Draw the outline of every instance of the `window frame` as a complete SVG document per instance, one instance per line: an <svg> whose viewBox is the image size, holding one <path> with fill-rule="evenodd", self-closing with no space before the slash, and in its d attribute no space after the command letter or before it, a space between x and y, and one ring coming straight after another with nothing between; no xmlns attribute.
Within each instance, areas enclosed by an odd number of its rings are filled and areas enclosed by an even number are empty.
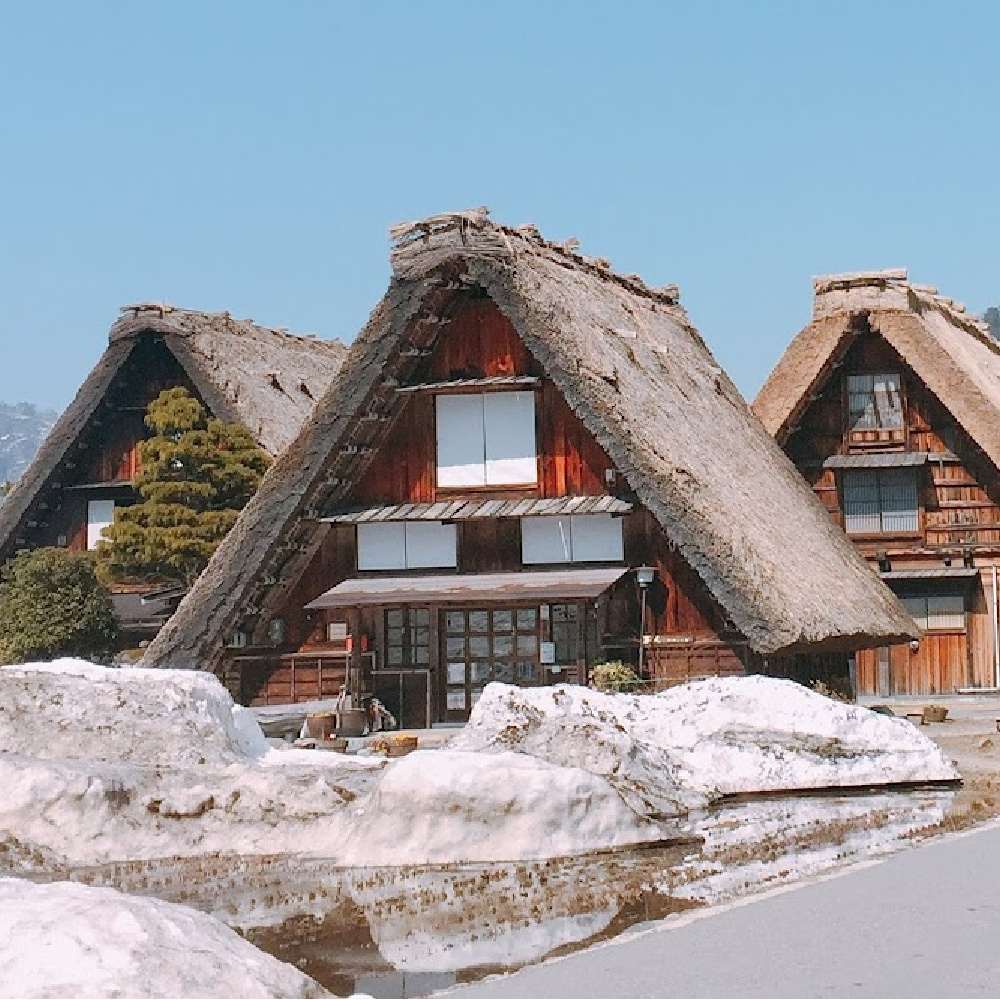
<svg viewBox="0 0 1000 1000"><path fill-rule="evenodd" d="M898 596L900 601L914 619L923 632L932 634L968 632L968 618L969 612L967 596L964 590L951 589L946 591L902 594ZM930 606L932 601L950 600L960 600L962 608L961 615L963 620L961 625L956 624L934 625L930 624L932 615ZM916 614L911 608L912 602L923 602L923 614ZM939 609L935 614L940 617L949 614L954 617L958 614L954 611L944 613Z"/></svg>
<svg viewBox="0 0 1000 1000"><path fill-rule="evenodd" d="M918 466L891 468L843 469L839 478L840 508L843 521L843 530L850 537L877 537L894 536L917 537L922 536L924 527L923 506L921 500L921 485ZM876 530L851 528L849 518L854 517L862 517L864 514L853 514L848 512L848 490L851 477L869 474L874 476L878 495L878 505L877 514L880 525ZM900 478L906 477L912 479L914 502L914 526L910 528L885 528L886 513L885 490L888 484L884 481L894 475ZM855 488L860 488L860 484L855 484Z"/></svg>
<svg viewBox="0 0 1000 1000"><path fill-rule="evenodd" d="M113 499L100 498L87 500L87 512L86 529L87 551L94 552L101 542L109 542L104 533L106 529L114 525L118 506ZM110 520L98 519L97 510L101 509L106 512L110 505Z"/></svg>
<svg viewBox="0 0 1000 1000"><path fill-rule="evenodd" d="M528 515L519 518L521 554L521 564L525 566L556 565L618 564L624 562L624 519L610 514L578 514L574 515ZM617 547L615 555L601 558L577 558L574 540L574 525L578 524L584 519L601 519L602 523L618 524L618 533L614 540ZM543 558L527 559L525 551L525 522L530 522L539 526L546 525L554 525L559 528L567 558ZM595 524L596 520L590 520L586 523Z"/></svg>
<svg viewBox="0 0 1000 1000"><path fill-rule="evenodd" d="M423 570L457 569L459 564L458 539L457 525L453 522L437 521L403 521L363 522L356 525L355 540L355 561L358 572L411 572ZM424 561L411 565L410 561L408 536L412 530L409 526L420 528L428 528L433 525L446 529L452 543L451 550L454 556L448 555L452 561L436 563ZM380 529L399 532L402 540L402 563L393 565L371 565L371 559L362 559L363 532Z"/></svg>
<svg viewBox="0 0 1000 1000"><path fill-rule="evenodd" d="M505 389L485 392L443 392L434 394L434 441L435 445L434 468L436 489L442 491L480 491L502 489L537 489L541 482L541 467L538 393L536 389L525 390ZM461 465L441 465L442 446L441 431L443 423L441 401L452 399L478 399L481 403L481 432L482 475L471 482L442 481L442 471L461 467ZM504 477L499 471L505 462L529 462L528 456L510 458L490 453L490 405L486 400L493 399L493 408L503 396L512 401L516 398L531 401L531 427L533 454L532 479ZM509 425L509 421L503 420L501 415L494 415L494 421L500 420L498 426ZM466 468L479 465L478 461L462 463ZM455 479L453 475L445 479Z"/></svg>
<svg viewBox="0 0 1000 1000"><path fill-rule="evenodd" d="M904 390L904 380L902 371L888 371L853 372L846 375L844 384L845 398L845 409L847 433L852 436L859 434L903 432L906 426L906 398ZM870 409L876 420L875 426L858 426L851 421L855 413L851 407L851 399L862 395L862 393L851 389L851 380L868 379L872 381L872 387L864 392L870 400ZM894 412L898 412L898 423L893 425L881 424L876 385L880 379L895 382L895 388L898 404ZM867 413L869 409L867 405L861 414Z"/></svg>

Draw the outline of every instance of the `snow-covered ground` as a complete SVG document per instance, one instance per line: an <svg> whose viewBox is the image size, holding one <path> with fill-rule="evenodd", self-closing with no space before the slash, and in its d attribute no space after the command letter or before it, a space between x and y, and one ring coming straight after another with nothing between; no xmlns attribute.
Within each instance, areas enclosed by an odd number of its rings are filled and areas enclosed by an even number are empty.
<svg viewBox="0 0 1000 1000"><path fill-rule="evenodd" d="M66 882L38 885L16 878L0 878L0 996L7 997L321 997L330 995L318 984L295 968L260 951L216 918L178 904Z"/></svg>
<svg viewBox="0 0 1000 1000"><path fill-rule="evenodd" d="M453 749L487 751L516 750L556 764L575 765L606 778L640 814L673 816L724 797L757 792L860 787L958 778L958 771L937 746L905 719L883 716L861 707L833 701L789 680L752 676L708 679L672 688L654 696L609 695L574 686L522 688L490 684L465 728L448 746Z"/></svg>
<svg viewBox="0 0 1000 1000"><path fill-rule="evenodd" d="M831 701L791 682L760 677L706 680L652 696L606 695L578 687L523 689L496 684L488 686L467 727L443 748L417 751L398 760L276 748L266 742L252 712L236 706L214 676L197 672L103 668L78 660L0 668L0 873L77 876L88 866L122 867L110 883L127 883L123 862L163 865L280 855L339 871L577 857L598 850L657 842L691 833L691 815L733 794L955 779L958 772L935 745L910 723ZM614 917L615 905L569 904L549 922L514 919L504 941L438 929L425 940L386 926L383 908L364 894L375 882L366 876L343 897L362 910L378 944L401 966L442 968L458 954L466 961L516 952L527 960L552 944L597 932ZM130 896L107 897L108 915L72 894L66 900L23 881L5 883L6 898L32 898L39 941L68 914L90 912L95 934L119 921L149 926L148 949L175 933L168 911L131 909ZM287 897L268 917L251 898L252 919L231 901L229 913L210 907L234 927L258 927L299 913L322 919L330 902L313 889ZM48 980L29 989L13 958L0 968L0 994L63 989ZM718 847L693 864L693 879L711 878L714 859L741 851L720 826ZM165 991L213 993L213 981L195 970ZM127 992L143 991L124 955L118 968ZM80 979L68 992L105 992L96 979ZM222 968L207 950L205 975ZM244 980L228 980L223 992L238 993ZM165 893L200 906L197 894ZM296 996L298 985L272 988ZM145 882L134 891L156 894Z"/></svg>
<svg viewBox="0 0 1000 1000"><path fill-rule="evenodd" d="M604 695L578 686L528 689L490 684L464 730L442 749L419 751L397 760L270 748L249 710L238 708L213 676L197 672L98 667L75 659L0 669L0 852L40 867L219 852L254 854L290 852L324 856L341 865L385 865L540 858L654 841L677 834L677 820L691 810L735 793L873 785L956 778L958 773L937 747L908 722L831 701L789 681L759 677L706 680L652 696Z"/></svg>

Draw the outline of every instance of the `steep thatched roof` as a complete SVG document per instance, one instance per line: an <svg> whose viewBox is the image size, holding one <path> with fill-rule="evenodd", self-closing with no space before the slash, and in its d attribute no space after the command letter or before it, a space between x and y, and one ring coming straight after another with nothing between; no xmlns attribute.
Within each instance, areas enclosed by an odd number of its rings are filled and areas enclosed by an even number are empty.
<svg viewBox="0 0 1000 1000"><path fill-rule="evenodd" d="M352 347L345 365L299 436L268 473L257 494L177 612L147 652L146 664L214 667L219 661L223 637L255 614L262 629L277 589L295 583L321 532L312 520L338 499L364 470L366 449L376 450L401 396L395 392L439 334L449 300L471 286L481 288L496 303L566 399L753 647L766 653L822 642L871 643L871 637L896 639L917 634L911 620L832 523L800 476L753 415L677 303L677 288L651 289L638 277L612 273L607 262L580 256L573 245L545 242L533 227L510 228L493 224L481 209L394 228L390 288Z"/></svg>
<svg viewBox="0 0 1000 1000"><path fill-rule="evenodd" d="M909 283L904 269L829 276L815 279L814 319L795 337L760 391L752 407L769 431L783 444L811 400L851 342L858 318L864 316L871 330L881 335L946 407L996 466L1000 467L1000 346L990 335L984 322L965 313L964 305L939 295L933 287Z"/></svg>
<svg viewBox="0 0 1000 1000"><path fill-rule="evenodd" d="M39 449L30 465L0 508L0 551L6 551L13 534L92 418L116 376L144 333L157 335L175 357L212 412L223 421L245 425L272 456L281 452L294 438L317 400L323 395L347 354L347 348L339 342L296 336L232 318L228 313L205 313L159 304L141 304L122 308L122 315L110 330L109 345Z"/></svg>

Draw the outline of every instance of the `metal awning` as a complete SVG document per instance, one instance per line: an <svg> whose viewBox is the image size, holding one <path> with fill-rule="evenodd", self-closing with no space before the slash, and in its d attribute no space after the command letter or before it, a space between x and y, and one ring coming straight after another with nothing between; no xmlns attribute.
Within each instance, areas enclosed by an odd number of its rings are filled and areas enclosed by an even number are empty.
<svg viewBox="0 0 1000 1000"><path fill-rule="evenodd" d="M930 452L890 452L884 453L837 455L828 457L823 463L823 468L842 469L869 468L893 468L918 466L926 464L930 458Z"/></svg>
<svg viewBox="0 0 1000 1000"><path fill-rule="evenodd" d="M596 598L629 571L627 567L619 566L611 568L575 569L506 573L363 578L347 580L332 588L304 607L311 609L368 606L372 605L462 603L493 601L530 601L545 602Z"/></svg>
<svg viewBox="0 0 1000 1000"><path fill-rule="evenodd" d="M517 386L531 388L541 386L541 379L535 376L519 375L503 375L478 378L454 379L450 380L398 386L395 391L401 393L433 392L455 390L483 390L500 389Z"/></svg>
<svg viewBox="0 0 1000 1000"><path fill-rule="evenodd" d="M117 480L113 481L101 481L70 485L63 487L67 490L89 490L112 489L134 489L134 483L130 480Z"/></svg>
<svg viewBox="0 0 1000 1000"><path fill-rule="evenodd" d="M564 516L576 514L625 514L633 509L633 503L611 496L573 496L545 499L483 500L461 500L382 506L350 511L336 512L324 516L320 520L327 523L363 523L420 520L443 521L457 521L484 518L508 518L530 516Z"/></svg>
<svg viewBox="0 0 1000 1000"><path fill-rule="evenodd" d="M946 567L880 572L880 577L885 581L899 580L952 579L973 578L979 576L979 570L971 567L957 566L959 567Z"/></svg>

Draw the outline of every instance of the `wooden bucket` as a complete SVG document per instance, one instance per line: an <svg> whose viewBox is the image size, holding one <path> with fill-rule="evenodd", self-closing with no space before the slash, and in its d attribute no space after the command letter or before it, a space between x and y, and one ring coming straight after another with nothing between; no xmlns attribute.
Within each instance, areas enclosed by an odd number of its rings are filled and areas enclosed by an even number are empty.
<svg viewBox="0 0 1000 1000"><path fill-rule="evenodd" d="M306 715L306 735L314 739L325 740L329 739L333 736L335 728L334 715L331 713L316 713Z"/></svg>
<svg viewBox="0 0 1000 1000"><path fill-rule="evenodd" d="M363 735L367 726L367 714L365 709L346 709L340 712L340 725L337 731L338 735L351 737L355 737Z"/></svg>

